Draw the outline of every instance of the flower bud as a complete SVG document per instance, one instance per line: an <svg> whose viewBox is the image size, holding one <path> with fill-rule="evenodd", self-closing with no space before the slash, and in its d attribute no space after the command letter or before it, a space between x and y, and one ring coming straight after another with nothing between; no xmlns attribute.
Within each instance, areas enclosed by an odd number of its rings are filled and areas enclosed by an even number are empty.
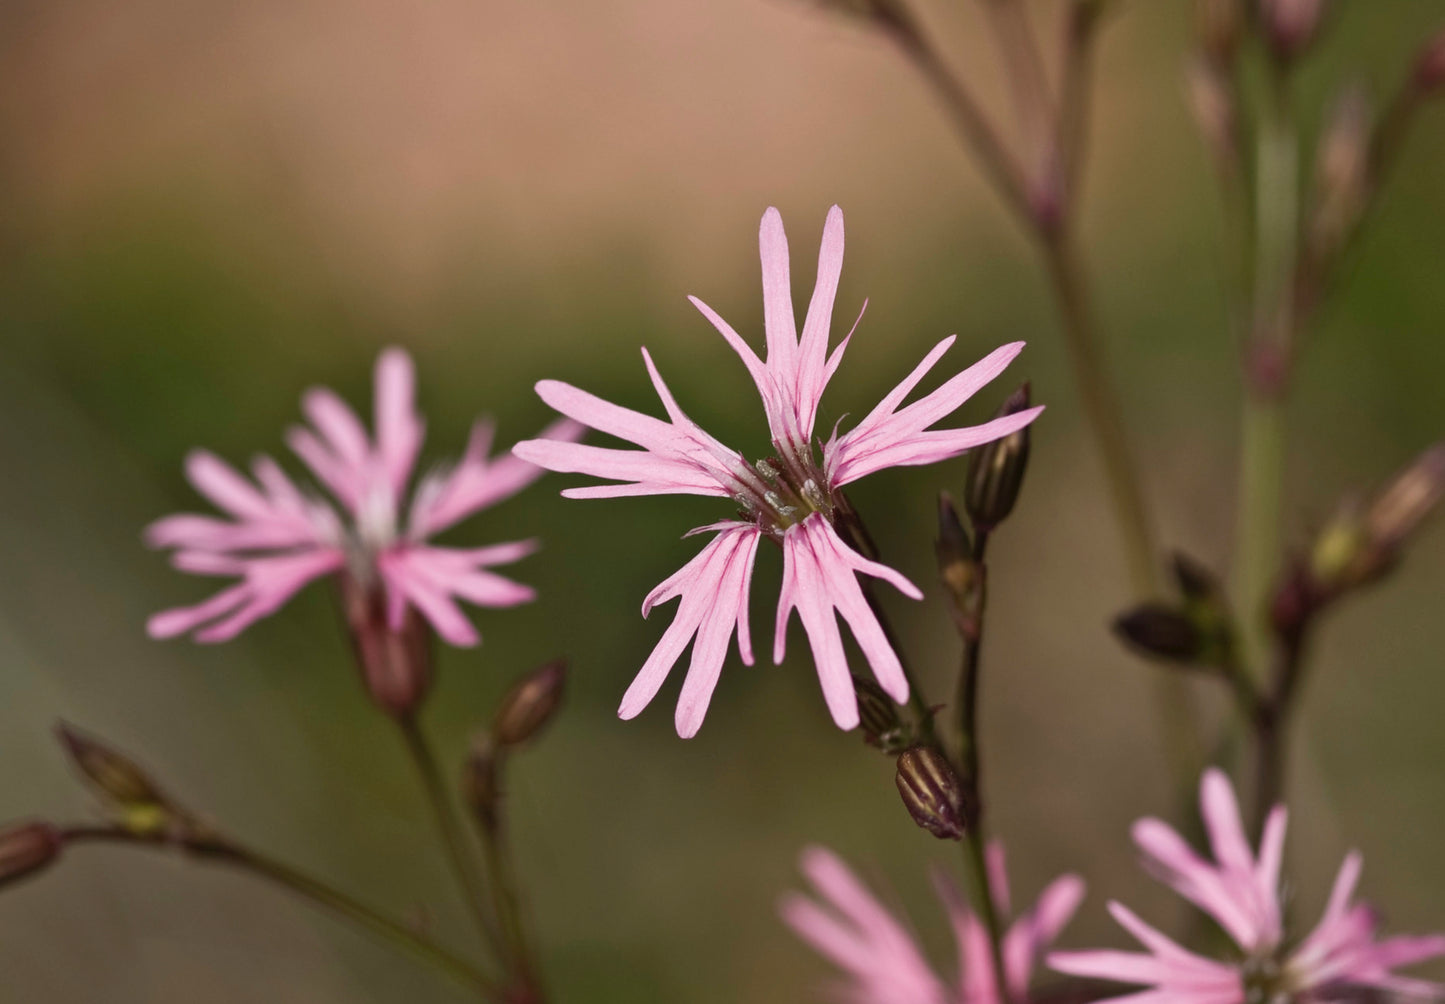
<svg viewBox="0 0 1445 1004"><path fill-rule="evenodd" d="M971 590L976 580L976 565L972 557L972 546L968 534L961 521L953 500L947 492L940 492L938 503L938 535L935 546L941 579L955 598L965 597Z"/></svg>
<svg viewBox="0 0 1445 1004"><path fill-rule="evenodd" d="M135 833L156 833L176 823L189 823L189 816L166 797L143 769L127 756L62 722L57 727L57 734L72 762L109 809L116 811L123 826Z"/></svg>
<svg viewBox="0 0 1445 1004"><path fill-rule="evenodd" d="M874 681L854 674L852 678L859 709L861 725L865 741L886 753L895 754L906 748L911 739L910 732L905 725L892 698Z"/></svg>
<svg viewBox="0 0 1445 1004"><path fill-rule="evenodd" d="M1371 543L1376 547L1395 551L1437 506L1445 494L1445 441L1428 448L1375 497L1364 516L1365 527Z"/></svg>
<svg viewBox="0 0 1445 1004"><path fill-rule="evenodd" d="M1231 91L1231 86L1215 63L1204 59L1195 59L1188 67L1185 82L1187 99L1197 127L1211 154L1223 165L1233 161L1237 150L1238 122Z"/></svg>
<svg viewBox="0 0 1445 1004"><path fill-rule="evenodd" d="M49 867L58 858L62 845L61 835L52 824L41 822L32 822L13 826L0 833L0 887L25 878Z"/></svg>
<svg viewBox="0 0 1445 1004"><path fill-rule="evenodd" d="M1421 94L1431 95L1445 88L1445 31L1441 31L1424 48L1417 59L1414 77L1414 85Z"/></svg>
<svg viewBox="0 0 1445 1004"><path fill-rule="evenodd" d="M968 812L960 780L944 755L932 746L916 746L905 751L898 757L895 780L905 806L916 824L941 839L960 840L966 832L968 821L975 813Z"/></svg>
<svg viewBox="0 0 1445 1004"><path fill-rule="evenodd" d="M965 483L965 507L977 531L990 531L1011 513L1017 499L1027 466L1030 447L1029 427L1025 426L1007 436L992 441L970 452ZM1030 385L1026 383L1005 400L994 418L1003 418L1028 409L1030 401Z"/></svg>
<svg viewBox="0 0 1445 1004"><path fill-rule="evenodd" d="M1320 142L1315 171L1316 202L1311 227L1312 250L1318 259L1326 260L1341 250L1363 215L1372 183L1371 154L1373 119L1369 102L1361 88L1350 88L1338 100Z"/></svg>
<svg viewBox="0 0 1445 1004"><path fill-rule="evenodd" d="M375 704L387 713L397 717L409 716L429 692L431 681L430 638L425 624L410 604L405 605L400 626L393 626L383 590L362 584L349 575L341 578L342 601L349 634L366 689Z"/></svg>
<svg viewBox="0 0 1445 1004"><path fill-rule="evenodd" d="M476 739L464 764L462 784L464 796L479 823L487 830L494 829L498 823L501 803L501 791L500 778L503 753L495 745L489 735L483 734Z"/></svg>
<svg viewBox="0 0 1445 1004"><path fill-rule="evenodd" d="M1236 54L1242 34L1244 19L1243 0L1196 0L1196 30L1202 52L1213 64L1222 65L1231 62Z"/></svg>
<svg viewBox="0 0 1445 1004"><path fill-rule="evenodd" d="M1175 552L1172 556L1171 565L1174 576L1182 594L1187 602L1218 604L1222 602L1223 593L1218 580L1212 571L1192 557L1182 552Z"/></svg>
<svg viewBox="0 0 1445 1004"><path fill-rule="evenodd" d="M493 734L497 743L503 747L514 747L524 743L539 733L552 718L562 701L566 676L566 660L557 659L531 672L516 683L501 701L494 720Z"/></svg>
<svg viewBox="0 0 1445 1004"><path fill-rule="evenodd" d="M1315 38L1325 13L1325 0L1263 0L1262 6L1266 35L1275 54L1282 59L1290 60L1303 53Z"/></svg>
<svg viewBox="0 0 1445 1004"><path fill-rule="evenodd" d="M1165 661L1188 664L1198 661L1204 654L1205 642L1201 632L1193 619L1183 612L1162 604L1146 603L1118 617L1114 623L1115 632L1130 645L1146 656Z"/></svg>

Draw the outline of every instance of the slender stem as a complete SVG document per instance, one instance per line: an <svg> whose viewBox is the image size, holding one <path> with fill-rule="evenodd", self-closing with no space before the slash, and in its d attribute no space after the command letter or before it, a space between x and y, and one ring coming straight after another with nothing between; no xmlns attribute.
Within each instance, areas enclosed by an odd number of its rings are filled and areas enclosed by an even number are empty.
<svg viewBox="0 0 1445 1004"><path fill-rule="evenodd" d="M1020 123L1027 154L1026 168L1032 172L1041 169L1054 127L1052 102L1038 46L1028 12L1022 0L985 0L990 23L1002 56L1016 114ZM1039 178L1035 175L1030 179L1036 182Z"/></svg>
<svg viewBox="0 0 1445 1004"><path fill-rule="evenodd" d="M966 866L973 879L971 884L975 910L982 919L987 933L999 1000L1005 1004L1010 1004L1003 950L1004 930L995 900L981 832L977 827L968 831L963 839Z"/></svg>
<svg viewBox="0 0 1445 1004"><path fill-rule="evenodd" d="M540 977L527 935L522 913L515 866L506 830L505 813L499 809L488 825L485 821L477 827L481 838L488 872L490 876L494 907L499 918L513 969L520 988L528 993L527 1000L541 1000Z"/></svg>
<svg viewBox="0 0 1445 1004"><path fill-rule="evenodd" d="M1091 77L1096 29L1102 18L1103 3L1092 0L1075 0L1067 16L1057 135L1057 169L1063 205L1076 206L1082 184L1082 169L1086 151L1087 129L1092 91Z"/></svg>
<svg viewBox="0 0 1445 1004"><path fill-rule="evenodd" d="M982 810L979 745L977 738L977 719L978 689L984 617L987 599L987 567L984 560L988 538L988 531L978 530L975 534L972 556L978 578L970 608L964 611L960 623L963 640L963 654L957 686L956 715L955 723L960 776L976 798L981 816Z"/></svg>
<svg viewBox="0 0 1445 1004"><path fill-rule="evenodd" d="M417 771L434 815L438 830L462 889L463 896L478 928L487 943L505 956L505 945L494 919L488 911L487 885L473 857L430 745L413 714L395 717Z"/></svg>
<svg viewBox="0 0 1445 1004"><path fill-rule="evenodd" d="M479 990L487 999L500 1000L500 992L495 982L477 967L408 927L380 913L334 887L279 860L219 837L200 837L177 840L139 835L119 828L80 826L63 830L65 843L102 842L163 852L183 852L203 862L229 865L253 876L272 882L436 966L458 980Z"/></svg>
<svg viewBox="0 0 1445 1004"><path fill-rule="evenodd" d="M952 72L902 0L893 0L887 4L885 26L943 101L966 147L973 152L989 181L1008 205L1024 219L1033 218L1026 175L972 95Z"/></svg>

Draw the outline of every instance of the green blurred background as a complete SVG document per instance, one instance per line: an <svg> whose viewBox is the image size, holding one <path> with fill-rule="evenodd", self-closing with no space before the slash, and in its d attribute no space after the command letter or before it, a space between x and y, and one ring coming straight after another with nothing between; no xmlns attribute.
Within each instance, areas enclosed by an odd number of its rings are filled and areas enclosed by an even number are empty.
<svg viewBox="0 0 1445 1004"><path fill-rule="evenodd" d="M1143 665L1120 651L1102 625L1128 601L1120 553L1036 261L959 149L929 93L893 49L851 25L782 0L625 0L607 4L294 0L10 0L0 12L0 818L86 819L95 810L64 767L50 728L65 717L137 753L176 793L252 841L465 945L467 931L398 741L360 693L327 591L317 587L225 647L147 640L147 613L202 597L214 583L174 574L139 538L153 517L201 505L180 475L184 452L201 444L236 462L279 446L303 388L322 382L369 408L371 362L382 345L404 344L417 358L432 459L456 455L475 414L493 414L508 444L549 420L530 385L552 376L655 413L637 346L646 344L693 417L752 456L765 452L761 412L742 366L683 296L698 294L760 343L755 227L764 206L779 205L789 229L802 304L826 207L843 205L850 239L838 316L871 305L824 405L826 422L865 411L941 336L956 331L955 369L1007 339L1031 343L1007 377L960 412L979 421L1024 377L1046 405L1022 505L995 541L983 716L992 817L1011 846L1017 896L1069 868L1087 875L1092 892L1066 944L1120 943L1101 906L1117 895L1167 923L1174 904L1133 865L1128 821L1171 809ZM761 558L752 614L765 658L752 669L731 658L701 735L684 743L671 731L676 682L634 723L613 717L620 695L672 613L639 618L641 597L696 550L680 533L720 515L709 500L564 501L557 475L450 535L476 544L540 534L546 549L516 569L542 596L520 611L474 613L486 644L445 654L427 723L452 761L514 675L560 652L573 658L571 702L552 734L517 763L511 793L526 880L557 1000L636 1003L806 1000L829 971L775 919L805 843L834 846L896 895L953 971L925 863L954 857L901 812L886 761L829 723L800 634L781 669L765 660L779 562ZM1134 2L1105 34L1085 224L1111 361L1166 540L1224 568L1231 548L1239 391L1223 303L1218 200L1181 94L1189 5ZM304 906L233 875L119 850L81 849L49 875L0 895L0 1000L65 1002L460 1001L453 985ZM1311 922L1345 848L1366 852L1364 889L1399 930L1442 927L1444 533L1433 527L1394 579L1340 611L1320 635L1291 782L1296 915ZM1374 484L1443 430L1445 115L1422 122L1358 262L1309 349L1291 406L1287 514L1299 542L1345 490ZM1387 90L1443 12L1436 2L1385 0L1343 8L1300 89L1307 122L1346 78ZM932 493L961 487L960 463L871 477L854 494L893 565L931 585ZM925 602L889 601L940 700L957 652L933 591ZM972 6L930 3L928 18L996 105L996 67Z"/></svg>

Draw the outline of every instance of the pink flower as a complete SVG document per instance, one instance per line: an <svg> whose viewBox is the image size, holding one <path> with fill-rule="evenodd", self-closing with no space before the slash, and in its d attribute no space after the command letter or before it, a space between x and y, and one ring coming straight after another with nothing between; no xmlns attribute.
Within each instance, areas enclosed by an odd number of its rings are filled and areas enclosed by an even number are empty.
<svg viewBox="0 0 1445 1004"><path fill-rule="evenodd" d="M966 907L953 883L940 873L935 876L935 885L948 913L958 945L960 970L955 984L939 979L908 931L889 913L836 855L816 846L805 851L800 865L826 906L798 893L787 895L780 906L785 921L806 941L845 971L849 978L834 988L833 998L847 1004L1001 1004L985 927ZM1034 910L1016 919L1004 937L1003 952L1009 1000L1027 1001L1032 968L1074 914L1085 892L1082 880L1068 874L1052 882L1041 895ZM1009 896L1002 847L996 843L989 848L990 882L998 907L1006 916L1009 912Z"/></svg>
<svg viewBox="0 0 1445 1004"><path fill-rule="evenodd" d="M758 541L765 536L783 548L784 574L773 648L774 661L782 661L787 620L795 608L809 637L827 705L838 727L851 730L858 722L857 705L836 616L846 620L881 686L901 704L910 693L899 660L866 602L857 575L881 578L912 599L923 594L901 574L854 552L836 529L849 513L842 487L886 467L936 463L1023 428L1043 409L1031 409L975 427L931 429L1004 369L1022 348L1022 342L1004 346L910 405L902 403L955 340L945 338L875 409L845 435L834 431L817 455L814 427L823 390L839 364L850 335L828 353L829 330L844 250L843 216L835 205L828 214L819 257L818 277L800 336L791 301L788 251L780 214L771 207L763 216L760 233L767 359L763 362L724 320L695 297L691 300L740 356L760 392L776 455L753 464L697 426L679 407L644 347L643 360L667 415L666 421L614 405L565 383L547 380L536 385L540 397L563 414L641 448L630 450L539 440L518 443L514 454L549 470L607 478L619 483L568 489L563 494L576 499L678 493L729 498L741 516L692 531L717 534L697 557L647 596L644 617L655 603L680 597L679 612L623 699L619 714L633 718L652 700L690 639L693 645L690 668L675 717L678 734L690 738L700 727L736 626L741 658L751 666L753 658L747 622L748 587Z"/></svg>
<svg viewBox="0 0 1445 1004"><path fill-rule="evenodd" d="M269 456L258 456L252 466L255 484L211 453L196 450L186 459L187 476L196 489L225 513L225 517L177 513L147 527L146 540L153 547L175 549L171 560L178 569L198 574L238 577L238 581L200 604L156 613L148 623L148 632L159 639L190 633L200 642L228 641L255 621L274 612L311 580L336 573L366 593L379 593L392 628L399 631L410 605L423 615L443 638L455 645L475 645L480 637L454 601L461 599L482 607L509 607L535 598L532 589L487 570L520 559L536 549L532 540L468 549L432 546L428 538L486 507L519 492L543 472L511 455L489 460L493 428L488 420L475 424L465 455L455 467L422 477L408 503L405 495L424 436L423 421L414 409L414 369L407 353L391 348L378 357L375 374L375 441L349 406L327 388L308 390L302 408L312 425L291 428L286 441L341 507L300 489ZM577 424L561 420L541 435L575 440L584 431Z"/></svg>
<svg viewBox="0 0 1445 1004"><path fill-rule="evenodd" d="M1377 988L1408 996L1438 999L1444 987L1395 975L1389 970L1445 954L1445 936L1376 938L1377 920L1369 906L1350 903L1362 867L1359 853L1347 855L1320 923L1300 943L1291 946L1284 935L1279 888L1287 810L1277 805L1266 820L1257 859L1246 840L1233 788L1222 771L1210 769L1201 784L1201 806L1215 861L1202 860L1171 827L1153 818L1136 822L1132 836L1144 855L1146 867L1179 893L1213 917L1244 953L1243 961L1219 962L1184 949L1115 901L1108 904L1113 917L1149 950L1145 953L1100 950L1051 954L1047 964L1064 973L1152 986L1150 990L1113 998L1133 1004L1237 1004L1284 1001L1311 1002L1341 999L1340 988L1349 986Z"/></svg>

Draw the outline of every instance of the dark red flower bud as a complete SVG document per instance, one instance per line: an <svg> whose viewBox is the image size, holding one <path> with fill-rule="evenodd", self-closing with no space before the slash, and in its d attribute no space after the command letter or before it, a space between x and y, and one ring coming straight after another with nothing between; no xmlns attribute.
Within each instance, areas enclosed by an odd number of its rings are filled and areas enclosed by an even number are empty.
<svg viewBox="0 0 1445 1004"><path fill-rule="evenodd" d="M400 625L392 625L383 593L379 588L366 586L349 575L341 578L342 603L354 652L368 693L376 705L389 714L399 717L410 715L429 692L431 681L431 655L429 629L411 605L405 605Z"/></svg>
<svg viewBox="0 0 1445 1004"><path fill-rule="evenodd" d="M917 825L941 839L959 840L964 836L971 813L967 811L961 782L945 756L931 746L917 746L905 751L898 757L895 780L905 806Z"/></svg>
<svg viewBox="0 0 1445 1004"><path fill-rule="evenodd" d="M43 822L30 822L13 826L0 833L0 887L25 878L44 870L52 864L59 855L63 842L60 833L53 825Z"/></svg>

